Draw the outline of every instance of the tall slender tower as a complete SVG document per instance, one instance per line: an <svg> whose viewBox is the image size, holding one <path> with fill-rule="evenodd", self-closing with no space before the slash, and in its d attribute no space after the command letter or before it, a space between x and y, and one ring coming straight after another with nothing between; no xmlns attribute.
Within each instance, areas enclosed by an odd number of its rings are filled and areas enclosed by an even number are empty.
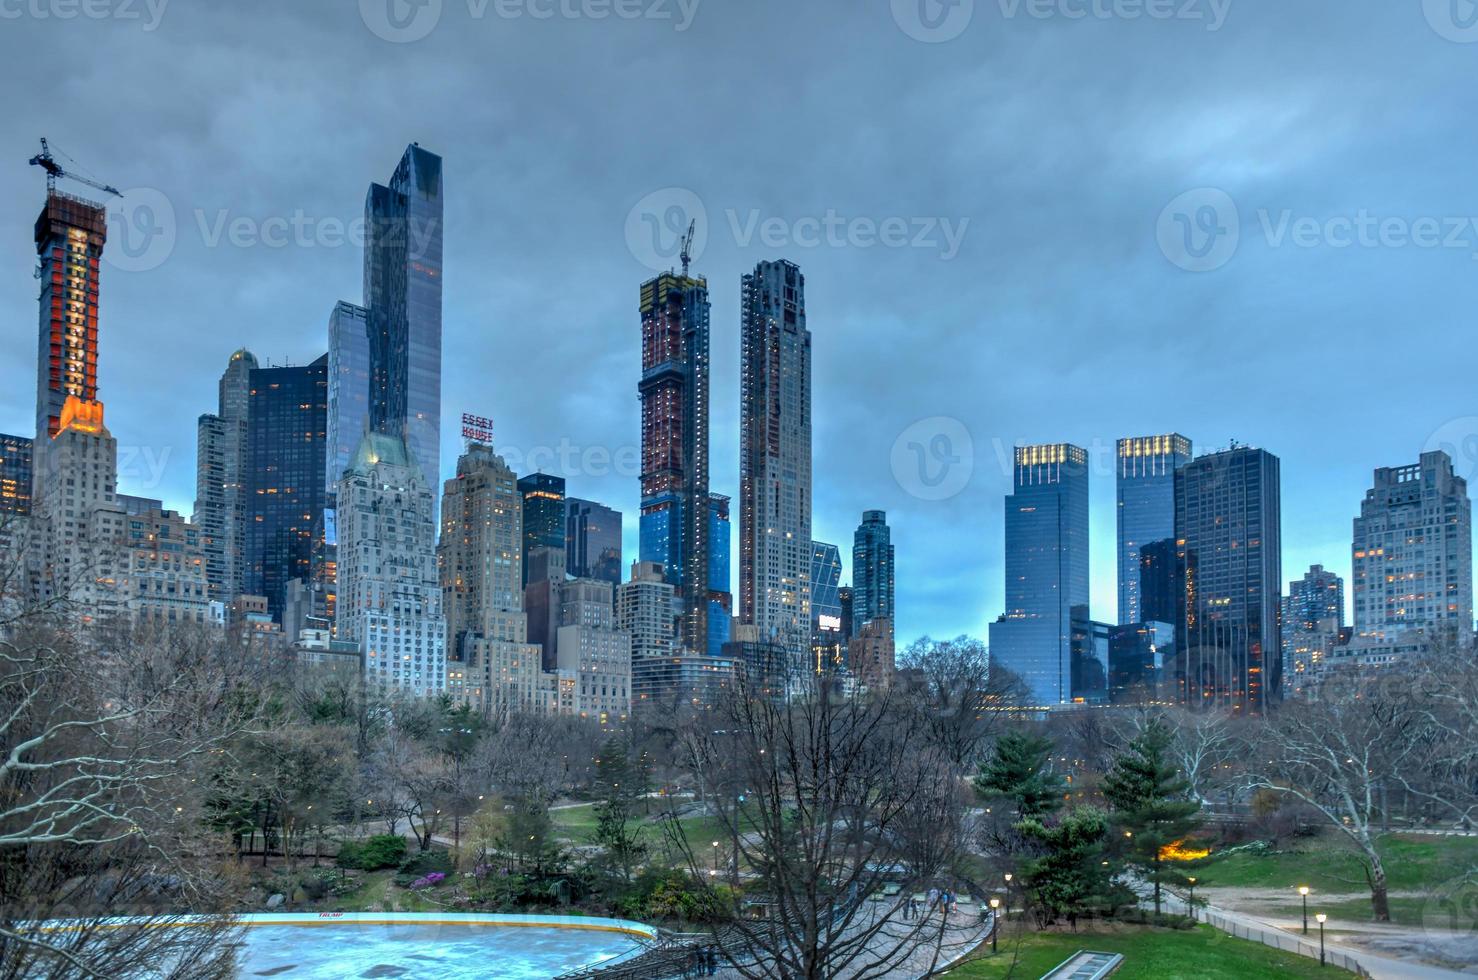
<svg viewBox="0 0 1478 980"><path fill-rule="evenodd" d="M63 409L69 396L88 403L97 401L99 272L106 235L106 211L103 206L52 189L35 224L34 237L38 257L39 301L38 370L33 499L40 499L47 469L42 458L49 441L59 433Z"/></svg>
<svg viewBox="0 0 1478 980"><path fill-rule="evenodd" d="M1282 649L1280 625L1282 576L1281 565L1280 461L1264 450L1234 445L1228 449L1198 457L1178 470L1175 482L1176 524L1180 571L1184 585L1184 615L1178 624L1176 677L1182 699L1194 707L1229 707L1246 712L1262 712L1281 695Z"/></svg>
<svg viewBox="0 0 1478 980"><path fill-rule="evenodd" d="M1005 614L989 628L991 664L998 663L1020 675L1031 691L1034 706L1045 707L1072 702L1081 693L1073 689L1073 623L1085 624L1088 619L1089 589L1089 481L1086 450L1069 444L1018 446L1015 451L1014 486L1005 506Z"/></svg>
<svg viewBox="0 0 1478 980"><path fill-rule="evenodd" d="M638 386L641 401L642 431L640 561L658 563L677 593L680 645L693 653L709 652L709 572L712 530L709 489L710 307L706 279L690 277L685 261L683 273L666 272L642 285L640 297L642 332L642 376Z"/></svg>
<svg viewBox="0 0 1478 980"><path fill-rule="evenodd" d="M786 260L760 262L742 281L741 314L741 439L740 622L756 626L760 641L780 643L791 658L787 668L796 671L807 663L810 640L810 568L813 556L811 529L812 490L811 337L806 324L803 277L798 266Z"/></svg>
<svg viewBox="0 0 1478 980"><path fill-rule="evenodd" d="M1175 539L1175 473L1191 459L1191 441L1182 435L1173 434L1120 439L1117 443L1117 548L1118 570L1118 623L1123 626L1157 618L1145 613L1144 593L1156 589L1156 583L1144 583L1147 562L1154 562L1156 546L1163 548ZM1147 558L1146 546L1152 549Z"/></svg>
<svg viewBox="0 0 1478 980"><path fill-rule="evenodd" d="M259 364L251 352L243 348L233 353L220 380L217 413L200 415L197 425L197 482L193 521L198 526L211 599L228 604L243 592L246 521L247 434L252 372Z"/></svg>
<svg viewBox="0 0 1478 980"><path fill-rule="evenodd" d="M873 619L888 619L890 627L895 618L895 552L885 512L880 510L864 511L863 520L854 534L853 562L854 616L853 635L861 633L862 626Z"/></svg>
<svg viewBox="0 0 1478 980"><path fill-rule="evenodd" d="M403 436L429 487L440 487L443 197L442 158L413 144L407 148L388 185L371 184L366 201L367 238L364 259L364 298L368 313L370 388L369 396L370 424L376 431Z"/></svg>

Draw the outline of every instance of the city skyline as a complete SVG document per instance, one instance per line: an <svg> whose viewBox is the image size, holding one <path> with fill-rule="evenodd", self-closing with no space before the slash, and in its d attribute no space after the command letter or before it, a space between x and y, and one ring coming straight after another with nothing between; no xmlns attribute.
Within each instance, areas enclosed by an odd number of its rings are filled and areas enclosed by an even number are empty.
<svg viewBox="0 0 1478 980"><path fill-rule="evenodd" d="M424 99L437 78L474 76L465 43L489 44L543 80L533 23L493 24L466 43L445 28L412 48L447 67L423 80L398 73L404 51L366 32L296 70L306 82L368 52L385 61L364 67L370 89L393 77L421 102L416 122L388 121L376 106L345 103L273 117L268 108L233 102L218 133L203 108L253 80L213 80L199 61L181 56L183 77L214 97L151 114L159 83L145 83L106 114L83 103L63 130L41 107L17 106L5 148L15 191L0 208L4 307L16 325L35 322L32 227L42 196L40 173L23 165L42 133L138 202L152 189L175 205L177 237L169 257L153 269L124 269L113 228L103 260L100 395L120 446L120 491L150 495L187 514L194 496L194 418L213 409L216 380L231 351L245 345L266 364L307 364L323 353L323 321L338 299L359 295L362 248L206 244L220 217L352 219L363 211L363 190L413 138L443 156L459 211L447 214L442 478L459 450L451 421L464 409L495 418L499 451L574 444L588 452L569 480L571 493L623 512L626 555L636 555L637 481L627 472L597 474L589 449L613 458L639 444L632 287L655 273L631 249L624 222L646 196L669 187L689 188L707 208L707 243L693 270L708 277L713 306L712 490L737 495L738 277L761 260L788 258L806 271L815 347L815 539L846 542L862 510L886 509L898 545L899 645L923 633L980 635L1002 608L999 538L1012 444L1064 441L1087 447L1095 460L1091 493L1092 615L1115 617L1113 444L1119 437L1178 430L1205 452L1241 438L1283 460L1285 571L1321 564L1350 581L1349 528L1375 468L1408 465L1436 443L1450 442L1460 476L1474 475L1466 438L1478 431L1457 363L1437 363L1420 379L1395 378L1384 391L1403 411L1355 403L1331 421L1305 368L1316 349L1326 377L1356 377L1393 324L1431 344L1460 333L1473 300L1469 256L1440 250L1272 247L1260 233L1258 209L1318 218L1366 209L1390 215L1450 214L1477 205L1459 172L1468 139L1416 118L1376 137L1360 125L1385 99L1354 69L1349 25L1320 23L1321 50L1298 44L1313 24L1297 11L1239 11L1217 35L1128 24L1042 27L1042 41L1066 60L1104 38L1196 71L1188 94L1143 93L1135 72L1107 83L1170 124L1072 131L1082 155L1111 161L1095 189L1060 169L1028 178L1032 208L1001 199L992 163L1049 153L1074 119L1022 120L1023 96L1002 95L1009 157L976 142L969 163L929 159L921 182L899 174L917 155L876 145L851 174L835 174L855 142L827 123L836 148L762 179L711 165L732 152L735 104L698 76L693 100L710 104L688 159L665 160L641 147L588 187L578 160L560 150L554 118L576 96L555 83L548 106L474 108L471 122ZM737 243L727 211L795 219L833 209L844 215L974 218L957 256L947 262L918 250ZM1198 276L1172 266L1154 245L1155 219L1179 192L1221 185L1243 206L1243 249L1231 264ZM1037 23L981 24L951 45L922 45L903 35L884 10L880 22L847 28L864 52L934 69L947 109L970 111L948 88L990 55L1012 71L1011 39ZM956 418L975 440L975 473L960 494L940 502L898 485L889 450L917 420ZM1362 32L1374 25L1418 67L1399 80L1403 98L1465 103L1471 96L1436 84L1467 51L1433 34L1422 16L1370 7ZM241 14L181 15L149 41L167 52L217 32L266 53L266 35ZM1116 382L1151 345L1164 354L1164 385L1249 394L1172 406ZM1275 92L1256 82L1237 99L1225 94L1253 37L1304 56ZM636 100L642 85L617 67L625 45L651 40L634 25L616 27L612 55L586 50L613 70L612 99ZM578 263L588 275L533 314L532 291L553 266ZM0 396L0 431L29 435L35 396L21 389ZM717 6L702 10L688 35L702 45L742 25ZM1046 334L1083 358L1049 368L1030 361L1027 340ZM856 100L817 69L815 92L793 85L800 106ZM1409 187L1386 143L1423 155L1431 180ZM104 30L103 25L18 22L13 44L61 30ZM1225 159L1165 139L1175 125L1195 127ZM534 381L571 371L568 400L538 396ZM1031 394L1056 378L1086 392L1049 405ZM930 570L941 567L976 585L962 604ZM932 108L915 124L920 138L960 127ZM475 132L503 112L516 120L503 144ZM1315 326L1336 317L1348 342L1330 352ZM221 298L207 315L183 299L200 289ZM17 378L33 376L26 347L5 363ZM793 11L798 27L828 25L820 11ZM160 347L170 348L170 384L156 383ZM123 55L102 45L97 55L113 71ZM167 149L187 138L196 151L188 161ZM301 13L310 34L327 14ZM307 133L332 121L333 141ZM1113 281L1087 274L1106 261ZM1123 344L1082 344L1108 334Z"/></svg>

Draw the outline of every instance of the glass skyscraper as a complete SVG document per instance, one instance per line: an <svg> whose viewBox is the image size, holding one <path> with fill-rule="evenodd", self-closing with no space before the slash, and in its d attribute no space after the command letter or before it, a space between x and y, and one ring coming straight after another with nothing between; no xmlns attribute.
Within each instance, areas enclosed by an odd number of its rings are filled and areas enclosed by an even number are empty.
<svg viewBox="0 0 1478 980"><path fill-rule="evenodd" d="M710 586L712 515L709 489L710 305L706 279L688 275L686 266L681 274L667 271L641 286L642 373L638 388L641 401L642 457L641 470L640 561L661 563L667 579L676 589L679 618L678 641L685 650L700 654L713 645L709 619L714 591Z"/></svg>
<svg viewBox="0 0 1478 980"><path fill-rule="evenodd" d="M1179 470L1175 481L1176 519L1180 572L1184 577L1183 615L1177 623L1177 664L1175 681L1181 698L1193 707L1225 706L1248 712L1261 712L1280 695L1282 655L1280 628L1281 554L1280 461L1264 450L1234 445L1229 449L1198 457Z"/></svg>
<svg viewBox="0 0 1478 980"><path fill-rule="evenodd" d="M24 517L30 515L33 478L33 440L27 437L0 434L0 517Z"/></svg>
<svg viewBox="0 0 1478 980"><path fill-rule="evenodd" d="M1175 472L1191 460L1192 444L1185 436L1172 434L1120 439L1117 444L1117 524L1118 624L1127 625L1157 618L1145 614L1142 597L1145 590L1142 580L1145 558L1144 547L1175 539Z"/></svg>
<svg viewBox="0 0 1478 980"><path fill-rule="evenodd" d="M709 494L708 580L707 652L708 657L721 657L723 645L730 641L732 622L732 601L730 564L731 538L730 498L719 494Z"/></svg>
<svg viewBox="0 0 1478 980"><path fill-rule="evenodd" d="M622 572L622 516L620 512L595 502L576 498L565 498L565 529L566 571L572 577L594 579L610 583L613 587L620 585Z"/></svg>
<svg viewBox="0 0 1478 980"><path fill-rule="evenodd" d="M529 579L529 558L536 549L549 548L564 553L566 549L565 493L567 484L563 477L540 473L535 473L518 480L517 489L522 495L523 585L527 586Z"/></svg>
<svg viewBox="0 0 1478 980"><path fill-rule="evenodd" d="M1005 614L990 626L990 661L1017 673L1027 685L1034 706L1047 707L1074 701L1073 680L1074 620L1087 622L1089 598L1089 479L1086 450L1066 443L1015 448L1014 489L1005 506Z"/></svg>
<svg viewBox="0 0 1478 980"><path fill-rule="evenodd" d="M874 619L888 619L891 623L895 622L895 554L885 512L880 510L864 511L863 520L854 534L853 575L854 605L852 631L854 635L860 635L862 626Z"/></svg>
<svg viewBox="0 0 1478 980"><path fill-rule="evenodd" d="M366 198L366 243L364 259L364 299L368 312L370 389L369 398L370 424L376 431L403 436L430 489L440 487L443 199L442 158L413 144L406 150L388 185L372 184Z"/></svg>
<svg viewBox="0 0 1478 980"><path fill-rule="evenodd" d="M369 403L371 367L369 329L369 310L341 300L330 314L328 336L328 418L325 485L331 502L338 482L353 460L356 450L369 427L370 410Z"/></svg>
<svg viewBox="0 0 1478 980"><path fill-rule="evenodd" d="M247 428L245 513L245 594L265 596L271 616L280 622L289 580L310 581L315 528L325 504L327 389L327 354L308 365L300 367L257 368L250 371L250 403Z"/></svg>

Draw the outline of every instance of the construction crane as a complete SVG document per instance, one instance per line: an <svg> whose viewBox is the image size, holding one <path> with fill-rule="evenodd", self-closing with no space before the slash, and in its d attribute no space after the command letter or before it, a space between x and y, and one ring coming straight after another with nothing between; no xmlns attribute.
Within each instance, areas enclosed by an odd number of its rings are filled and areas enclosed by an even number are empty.
<svg viewBox="0 0 1478 980"><path fill-rule="evenodd" d="M42 152L29 160L30 165L39 166L46 170L48 193L55 192L57 178L65 178L121 198L123 192L112 186L64 169L55 159L49 147L47 139L43 137L41 143Z"/></svg>
<svg viewBox="0 0 1478 980"><path fill-rule="evenodd" d="M684 278L688 277L691 258L691 248L695 237L696 229L696 219L691 221L682 245L680 256Z"/></svg>

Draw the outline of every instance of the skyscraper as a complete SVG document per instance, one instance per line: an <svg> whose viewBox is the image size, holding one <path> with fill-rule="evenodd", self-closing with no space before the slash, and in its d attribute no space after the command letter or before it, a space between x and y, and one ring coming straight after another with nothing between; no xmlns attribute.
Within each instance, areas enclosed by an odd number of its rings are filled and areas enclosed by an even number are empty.
<svg viewBox="0 0 1478 980"><path fill-rule="evenodd" d="M369 404L371 368L370 357L369 310L341 300L331 313L328 328L328 359L327 434L325 486L328 500L332 504L339 479L350 464L365 432L369 430L370 408Z"/></svg>
<svg viewBox="0 0 1478 980"><path fill-rule="evenodd" d="M641 286L642 374L638 387L641 404L642 431L640 561L660 563L677 592L679 608L679 641L688 651L703 652L709 647L711 498L709 494L710 308L706 279L689 276L685 265L682 274L667 271Z"/></svg>
<svg viewBox="0 0 1478 980"><path fill-rule="evenodd" d="M41 457L60 428L61 415L68 396L89 403L97 401L99 273L106 234L106 211L103 206L51 189L33 230L38 260L39 299L38 366L34 479L41 481L47 470ZM38 482L31 492L38 500L43 490Z"/></svg>
<svg viewBox="0 0 1478 980"><path fill-rule="evenodd" d="M0 521L12 518L23 518L31 513L32 492L34 479L33 468L33 440L27 437L4 434L0 434Z"/></svg>
<svg viewBox="0 0 1478 980"><path fill-rule="evenodd" d="M499 716L514 711L544 711L550 706L544 696L541 649L528 643L528 625L523 606L524 495L512 470L491 446L473 442L458 460L456 475L444 483L439 559L450 646L449 693L460 700Z"/></svg>
<svg viewBox="0 0 1478 980"><path fill-rule="evenodd" d="M370 391L369 400L370 425L377 431L403 436L429 488L440 486L440 429L441 393L443 209L442 158L413 144L407 148L387 186L372 183L366 198L366 245L364 259L364 300L368 313Z"/></svg>
<svg viewBox="0 0 1478 980"><path fill-rule="evenodd" d="M446 623L439 577L432 489L425 484L421 468L400 436L367 432L340 482L339 531L340 574L337 613L339 639L360 645L365 680L383 693L423 698L447 694Z"/></svg>
<svg viewBox="0 0 1478 980"><path fill-rule="evenodd" d="M1288 594L1282 599L1282 623L1281 628L1283 684L1285 696L1295 696L1314 683L1317 669L1326 662L1336 646L1345 641L1344 584L1340 576L1314 564L1302 578L1289 583Z"/></svg>
<svg viewBox="0 0 1478 980"><path fill-rule="evenodd" d="M622 517L620 512L595 502L576 498L565 498L565 544L567 573L573 577L600 580L615 586L620 585L622 570Z"/></svg>
<svg viewBox="0 0 1478 980"><path fill-rule="evenodd" d="M210 599L228 604L243 592L245 571L247 451L252 371L258 368L257 359L245 348L233 353L219 382L217 413L200 415L197 424L197 474L193 523L198 526L199 543L205 557Z"/></svg>
<svg viewBox="0 0 1478 980"><path fill-rule="evenodd" d="M1013 490L1005 505L1005 614L989 628L991 661L1017 673L1029 688L1034 706L1046 707L1073 702L1073 623L1088 620L1089 588L1089 481L1086 450L1066 443L1016 447Z"/></svg>
<svg viewBox="0 0 1478 980"><path fill-rule="evenodd" d="M1172 542L1175 538L1175 472L1192 458L1191 440L1174 433L1166 435L1126 438L1117 441L1117 518L1118 624L1128 625L1156 618L1145 614L1142 604L1144 560L1144 548L1159 542Z"/></svg>
<svg viewBox="0 0 1478 980"><path fill-rule="evenodd" d="M325 505L327 394L327 355L304 367L253 368L249 373L250 404L247 428L246 471L246 521L243 593L266 597L271 617L280 622L289 580L310 581L315 532Z"/></svg>
<svg viewBox="0 0 1478 980"><path fill-rule="evenodd" d="M841 670L847 666L847 648L843 636L841 616L840 583L842 568L838 545L813 540L812 545L811 587L812 659L817 674Z"/></svg>
<svg viewBox="0 0 1478 980"><path fill-rule="evenodd" d="M812 479L811 340L806 321L803 275L793 262L763 261L742 280L741 310L740 467L741 488L740 569L740 621L757 628L758 642L780 644L792 660L786 669L794 672L809 660Z"/></svg>
<svg viewBox="0 0 1478 980"><path fill-rule="evenodd" d="M599 721L602 725L624 720L631 711L632 637L616 628L613 589L609 582L590 579L573 579L561 584L559 622L556 645L556 662L560 711Z"/></svg>
<svg viewBox="0 0 1478 980"><path fill-rule="evenodd" d="M1466 481L1454 473L1451 458L1443 451L1424 452L1416 464L1377 469L1353 526L1353 590L1354 626L1356 637L1390 639L1406 631L1450 632L1465 640L1473 627L1472 521Z"/></svg>
<svg viewBox="0 0 1478 980"><path fill-rule="evenodd" d="M730 500L728 496L712 493L709 496L709 524L707 585L708 589L707 641L706 655L712 658L721 657L723 645L730 641L732 624L731 555L731 533Z"/></svg>
<svg viewBox="0 0 1478 980"><path fill-rule="evenodd" d="M1179 469L1176 479L1176 527L1185 592L1183 619L1178 623L1176 683L1180 697L1192 706L1229 706L1246 712L1261 712L1281 694L1280 588L1281 582L1280 464L1278 458L1263 450L1234 445L1229 449L1201 456Z"/></svg>
<svg viewBox="0 0 1478 980"><path fill-rule="evenodd" d="M895 618L895 556L885 512L880 510L864 511L863 520L854 534L853 562L854 618L852 635L861 635L861 626L872 619L888 619L890 628Z"/></svg>
<svg viewBox="0 0 1478 980"><path fill-rule="evenodd" d="M518 480L517 487L522 497L522 552L525 560L522 575L523 584L527 585L530 579L528 557L540 547L566 551L566 486L564 478L542 473L535 473Z"/></svg>

